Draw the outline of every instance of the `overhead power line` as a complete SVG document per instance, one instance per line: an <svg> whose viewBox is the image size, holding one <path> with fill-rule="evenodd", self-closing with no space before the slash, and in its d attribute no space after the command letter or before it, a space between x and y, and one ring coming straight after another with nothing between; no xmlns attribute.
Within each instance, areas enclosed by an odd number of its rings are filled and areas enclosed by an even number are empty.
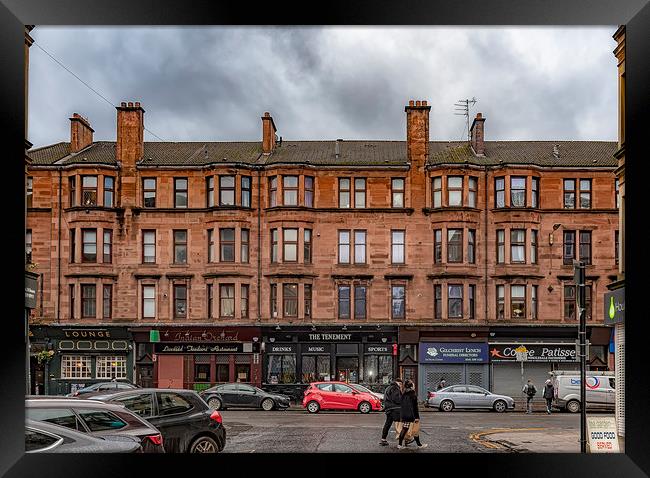
<svg viewBox="0 0 650 478"><path fill-rule="evenodd" d="M33 45L37 46L41 50L47 55L55 62L78 80L85 86L94 93L110 105L115 108L118 106L112 102L82 79L46 50L42 47L35 41L34 41ZM146 127L143 129L148 132L153 136L161 141L166 141L161 138Z"/></svg>

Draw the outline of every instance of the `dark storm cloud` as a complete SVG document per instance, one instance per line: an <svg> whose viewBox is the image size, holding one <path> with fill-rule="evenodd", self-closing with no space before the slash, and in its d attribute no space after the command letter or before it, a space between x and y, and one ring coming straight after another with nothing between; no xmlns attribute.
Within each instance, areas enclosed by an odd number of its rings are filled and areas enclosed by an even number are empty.
<svg viewBox="0 0 650 478"><path fill-rule="evenodd" d="M260 140L262 113L270 111L283 139L405 139L405 106L409 99L427 99L431 105L431 139L458 140L464 136L464 117L454 115L454 103L460 99L477 97L471 114L481 111L486 117L486 139L616 139L616 63L611 52L615 45L611 37L616 28L515 29L481 28L254 28L250 27L204 28L66 28L38 27L31 33L38 43L111 102L140 101L146 111L144 126L167 141L236 140ZM30 68L30 140L37 146L69 140L69 117L74 111L90 118L97 139L115 139L116 111L38 49L32 46ZM145 133L146 140L157 140L151 134Z"/></svg>

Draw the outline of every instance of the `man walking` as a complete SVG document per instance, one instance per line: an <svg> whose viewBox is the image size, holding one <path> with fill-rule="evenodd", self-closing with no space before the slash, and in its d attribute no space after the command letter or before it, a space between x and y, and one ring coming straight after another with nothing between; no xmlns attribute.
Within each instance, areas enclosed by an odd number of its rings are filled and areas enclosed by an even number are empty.
<svg viewBox="0 0 650 478"><path fill-rule="evenodd" d="M385 423L383 427L381 441L378 443L383 446L387 446L388 442L386 438L393 423L400 420L400 412L402 396L402 386L403 382L401 378L396 378L386 389L384 393L384 409L386 416Z"/></svg>
<svg viewBox="0 0 650 478"><path fill-rule="evenodd" d="M445 377L442 377L437 386L437 390L441 390L441 389L446 387L446 382L444 378Z"/></svg>
<svg viewBox="0 0 650 478"><path fill-rule="evenodd" d="M547 410L547 414L551 414L552 405L552 401L554 397L554 387L552 381L549 379L547 379L544 388L543 393L543 397L546 401Z"/></svg>
<svg viewBox="0 0 650 478"><path fill-rule="evenodd" d="M526 413L531 415L532 411L532 401L534 397L537 392L537 390L534 384L531 379L528 379L527 384L525 384L522 390L526 396L527 400L527 405L526 409L527 409Z"/></svg>

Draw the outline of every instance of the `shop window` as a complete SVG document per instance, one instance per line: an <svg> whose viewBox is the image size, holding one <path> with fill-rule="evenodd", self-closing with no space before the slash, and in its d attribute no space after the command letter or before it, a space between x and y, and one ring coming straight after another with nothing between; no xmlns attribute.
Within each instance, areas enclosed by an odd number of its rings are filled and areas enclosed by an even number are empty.
<svg viewBox="0 0 650 478"><path fill-rule="evenodd" d="M235 228L219 228L220 234L220 262L235 262Z"/></svg>
<svg viewBox="0 0 650 478"><path fill-rule="evenodd" d="M510 302L511 317L514 319L518 319L525 318L526 314L526 293L525 295L526 285L511 285L510 289L511 295L511 304Z"/></svg>
<svg viewBox="0 0 650 478"><path fill-rule="evenodd" d="M404 207L405 182L404 178L393 178L391 183L392 189L392 208L400 208Z"/></svg>
<svg viewBox="0 0 650 478"><path fill-rule="evenodd" d="M219 190L220 206L231 206L235 205L235 176L219 176Z"/></svg>
<svg viewBox="0 0 650 478"><path fill-rule="evenodd" d="M448 176L447 179L447 205L451 207L458 207L463 205L463 176Z"/></svg>
<svg viewBox="0 0 650 478"><path fill-rule="evenodd" d="M61 360L61 378L66 379L91 379L91 356L87 355L62 355Z"/></svg>
<svg viewBox="0 0 650 478"><path fill-rule="evenodd" d="M307 207L314 207L314 177L310 176L305 176L304 179L305 196L305 200L304 205Z"/></svg>
<svg viewBox="0 0 650 478"><path fill-rule="evenodd" d="M174 318L187 318L187 285L183 284L174 284L173 289L174 313Z"/></svg>
<svg viewBox="0 0 650 478"><path fill-rule="evenodd" d="M462 255L463 247L462 243L463 241L463 229L448 229L447 256L447 263L458 263L462 262L463 258L463 253Z"/></svg>
<svg viewBox="0 0 650 478"><path fill-rule="evenodd" d="M82 176L82 206L97 206L97 176Z"/></svg>
<svg viewBox="0 0 650 478"><path fill-rule="evenodd" d="M526 207L526 177L514 177L514 176L510 178L511 184L510 190L511 196L511 207Z"/></svg>
<svg viewBox="0 0 650 478"><path fill-rule="evenodd" d="M102 355L96 357L96 379L127 379L127 363L126 356L100 356Z"/></svg>
<svg viewBox="0 0 650 478"><path fill-rule="evenodd" d="M294 354L286 355L272 355L274 354L268 356L268 360L267 383L272 384L289 384L296 383L296 360Z"/></svg>
<svg viewBox="0 0 650 478"><path fill-rule="evenodd" d="M187 264L187 230L173 230L174 246L174 264Z"/></svg>
<svg viewBox="0 0 650 478"><path fill-rule="evenodd" d="M358 383L359 379L359 357L336 357L336 363L337 377L338 381L350 383ZM334 384L335 390L337 392L348 393L352 393L352 389L346 385Z"/></svg>
<svg viewBox="0 0 650 478"><path fill-rule="evenodd" d="M437 228L434 232L434 263L439 264L437 263L442 263L442 230Z"/></svg>
<svg viewBox="0 0 650 478"><path fill-rule="evenodd" d="M210 355L194 355L194 382L210 382Z"/></svg>
<svg viewBox="0 0 650 478"><path fill-rule="evenodd" d="M93 284L81 284L82 315L82 318L96 318L96 286Z"/></svg>
<svg viewBox="0 0 650 478"><path fill-rule="evenodd" d="M434 177L432 180L432 202L433 208L438 208L442 207L442 177Z"/></svg>
<svg viewBox="0 0 650 478"><path fill-rule="evenodd" d="M225 363L216 363L216 381L221 383L230 381L229 364ZM229 357L225 356L226 360Z"/></svg>
<svg viewBox="0 0 650 478"><path fill-rule="evenodd" d="M225 318L233 318L235 309L235 288L234 284L220 284L220 317Z"/></svg>
<svg viewBox="0 0 650 478"><path fill-rule="evenodd" d="M448 318L463 318L463 284L448 284Z"/></svg>
<svg viewBox="0 0 650 478"><path fill-rule="evenodd" d="M104 176L104 207L108 207L110 208L114 206L114 184L115 178L110 176Z"/></svg>
<svg viewBox="0 0 650 478"><path fill-rule="evenodd" d="M239 383L247 383L251 382L250 375L250 363L235 363L235 381ZM249 362L248 356L245 356L240 358ZM235 359L240 359L238 355Z"/></svg>
<svg viewBox="0 0 650 478"><path fill-rule="evenodd" d="M350 178L339 178L339 208L351 208L351 187Z"/></svg>
<svg viewBox="0 0 650 478"><path fill-rule="evenodd" d="M188 208L188 182L187 178L174 178L174 208Z"/></svg>
<svg viewBox="0 0 650 478"><path fill-rule="evenodd" d="M143 178L143 204L145 208L156 208L156 178Z"/></svg>
<svg viewBox="0 0 650 478"><path fill-rule="evenodd" d="M330 379L330 357L327 355L302 355L302 373L301 382L305 383L327 381Z"/></svg>
<svg viewBox="0 0 650 478"><path fill-rule="evenodd" d="M241 176L241 207L251 207L251 177L247 176Z"/></svg>
<svg viewBox="0 0 650 478"><path fill-rule="evenodd" d="M283 284L283 317L298 317L298 284Z"/></svg>
<svg viewBox="0 0 650 478"><path fill-rule="evenodd" d="M389 385L393 372L393 360L391 355L364 355L364 374L362 381L369 384L378 384Z"/></svg>
<svg viewBox="0 0 650 478"><path fill-rule="evenodd" d="M298 206L298 176L283 176L283 196L284 194L283 203L284 206Z"/></svg>

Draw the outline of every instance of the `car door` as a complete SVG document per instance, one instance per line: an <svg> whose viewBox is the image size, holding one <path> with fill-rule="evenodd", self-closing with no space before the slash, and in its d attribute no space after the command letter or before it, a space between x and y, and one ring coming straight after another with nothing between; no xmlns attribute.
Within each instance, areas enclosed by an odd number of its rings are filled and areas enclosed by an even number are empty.
<svg viewBox="0 0 650 478"><path fill-rule="evenodd" d="M238 406L249 408L255 408L259 407L259 396L254 388L248 385L242 384L237 384L238 394Z"/></svg>
<svg viewBox="0 0 650 478"><path fill-rule="evenodd" d="M357 408L358 400L357 396L352 388L346 385L335 383L334 386L334 392L337 408L344 409L353 410Z"/></svg>
<svg viewBox="0 0 650 478"><path fill-rule="evenodd" d="M467 393L469 400L470 406L473 408L491 408L492 404L491 405L492 398L488 391L476 386L467 386Z"/></svg>
<svg viewBox="0 0 650 478"><path fill-rule="evenodd" d="M187 416L194 407L184 398L178 393L171 391L155 392L155 403L156 409L155 413L148 421L158 429L163 436L163 443L167 452L184 452L180 445L185 443L185 435L192 426L188 423Z"/></svg>
<svg viewBox="0 0 650 478"><path fill-rule="evenodd" d="M239 392L237 384L224 384L217 389L222 401L222 407L235 407L239 406Z"/></svg>
<svg viewBox="0 0 650 478"><path fill-rule="evenodd" d="M607 390L607 404L608 408L614 409L616 404L615 381L615 377L604 377L604 379L607 379L609 387Z"/></svg>
<svg viewBox="0 0 650 478"><path fill-rule="evenodd" d="M336 400L334 388L334 383L322 383L317 385L318 393L321 397L321 408L326 409L335 408Z"/></svg>
<svg viewBox="0 0 650 478"><path fill-rule="evenodd" d="M451 390L451 397L454 403L456 408L468 408L470 405L470 398L467 392L467 386L453 386Z"/></svg>

